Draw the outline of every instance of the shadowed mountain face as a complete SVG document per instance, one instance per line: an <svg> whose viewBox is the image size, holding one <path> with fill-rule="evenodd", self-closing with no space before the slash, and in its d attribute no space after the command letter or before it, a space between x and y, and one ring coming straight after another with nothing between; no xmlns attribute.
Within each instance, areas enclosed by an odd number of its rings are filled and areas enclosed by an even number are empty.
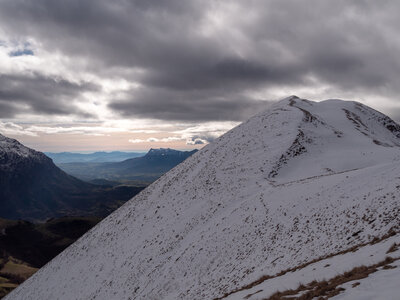
<svg viewBox="0 0 400 300"><path fill-rule="evenodd" d="M199 150L185 151L181 151L170 149L166 149L162 148L160 149L150 149L148 153L145 156L126 160L122 162L111 164L107 167L118 170L124 174L128 174L133 171L137 173L148 173L159 174L164 173L168 171L172 168L180 163L193 154Z"/></svg>
<svg viewBox="0 0 400 300"><path fill-rule="evenodd" d="M42 153L26 147L15 140L0 135L0 217L15 219L19 218L33 220L65 215L97 215L102 216L106 215L140 191L142 187L124 187L108 188L96 186L82 181L67 174L54 165L51 159Z"/></svg>
<svg viewBox="0 0 400 300"><path fill-rule="evenodd" d="M83 180L105 179L113 181L133 181L152 182L199 150L186 151L182 151L160 148L162 149L150 149L148 153L144 156L125 160L121 162L105 163L66 163L58 164L59 167L66 172Z"/></svg>

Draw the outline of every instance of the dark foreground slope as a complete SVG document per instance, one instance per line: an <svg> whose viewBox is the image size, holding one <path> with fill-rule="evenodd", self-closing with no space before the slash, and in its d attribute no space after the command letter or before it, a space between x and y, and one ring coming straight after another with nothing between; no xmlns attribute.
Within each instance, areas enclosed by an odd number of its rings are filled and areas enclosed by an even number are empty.
<svg viewBox="0 0 400 300"><path fill-rule="evenodd" d="M44 223L33 223L19 220L17 221L0 219L0 298L16 287L67 247L100 221L101 219L97 217L64 217L57 219L51 219Z"/></svg>
<svg viewBox="0 0 400 300"><path fill-rule="evenodd" d="M51 159L42 153L26 147L15 140L0 135L0 217L12 219L45 219L51 217L66 215L91 215L104 216L111 212L140 191L143 187L118 187L112 188L93 185L82 181L67 174L54 165Z"/></svg>

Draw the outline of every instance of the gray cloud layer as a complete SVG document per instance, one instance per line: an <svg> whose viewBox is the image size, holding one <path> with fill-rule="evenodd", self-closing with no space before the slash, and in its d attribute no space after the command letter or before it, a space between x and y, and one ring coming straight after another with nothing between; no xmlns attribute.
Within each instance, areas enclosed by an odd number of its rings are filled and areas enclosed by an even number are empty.
<svg viewBox="0 0 400 300"><path fill-rule="evenodd" d="M237 121L241 121L261 110L265 110L269 102L260 100L250 99L243 95L235 95L231 92L214 94L209 91L205 92L201 91L180 91L153 87L155 88L144 88L139 90L135 90L133 100L127 96L128 100L114 101L110 106L113 110L120 111L123 116L134 116L146 118L153 118L165 120L194 121L223 121L228 120ZM227 94L229 97L225 98Z"/></svg>
<svg viewBox="0 0 400 300"><path fill-rule="evenodd" d="M11 117L18 112L34 112L42 114L57 115L64 115L75 114L88 117L87 113L80 112L78 108L74 105L73 101L81 92L92 91L98 89L94 84L87 83L79 84L73 83L66 80L47 77L39 74L34 74L29 76L23 75L0 75L0 116L5 117Z"/></svg>
<svg viewBox="0 0 400 300"><path fill-rule="evenodd" d="M116 1L94 0L83 1L23 0L2 0L0 4L0 27L9 34L18 38L32 37L44 44L46 48L87 61L92 71L101 76L116 76L140 84L140 88L110 99L109 108L123 115L170 120L242 120L266 105L253 92L289 87L293 93L299 87L317 88L322 85L328 86L334 91L353 91L362 98L372 93L386 97L393 97L398 93L400 64L400 39L398 34L400 3L393 1L311 1L170 1L148 0L133 1L123 0ZM83 86L55 88L42 82L43 89L26 89L20 98L26 99L35 110L45 113L67 113L69 108L64 105L53 107L47 97L41 98L40 92L49 89L52 96L60 91L65 98L75 96L85 90ZM6 106L1 115L16 113L17 107ZM1 105L9 105L9 98L0 92ZM30 83L21 78L28 87L36 86L38 78Z"/></svg>

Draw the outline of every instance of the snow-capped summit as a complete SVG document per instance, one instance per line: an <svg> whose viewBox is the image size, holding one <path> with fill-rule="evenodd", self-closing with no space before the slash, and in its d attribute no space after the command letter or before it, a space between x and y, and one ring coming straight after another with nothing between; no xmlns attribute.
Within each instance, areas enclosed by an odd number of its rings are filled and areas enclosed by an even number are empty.
<svg viewBox="0 0 400 300"><path fill-rule="evenodd" d="M341 272L359 263L370 263L372 249L347 258L351 263L334 264L338 269L328 269L331 262L318 266L327 258L374 241L383 241L374 251L381 251L394 240L384 240L388 235L398 237L400 218L399 188L400 154L399 125L386 116L360 103L335 100L316 102L290 97L279 102L228 132L184 161L108 217L10 294L7 299L220 299L262 299L276 291L321 278L322 271ZM269 284L270 280L291 274L297 266L299 274L286 287L277 283L257 289L262 284ZM252 286L256 290L240 295Z"/></svg>
<svg viewBox="0 0 400 300"><path fill-rule="evenodd" d="M358 102L338 100L328 100L317 103L292 96L276 104L270 111L269 119L281 119L283 111L286 119L271 123L275 126L279 125L277 136L273 137L281 143L288 142L286 150L272 166L269 175L270 180L285 181L346 171L366 167L379 163L388 162L399 157L400 135L400 126L388 117L377 111ZM256 117L266 118L265 113Z"/></svg>
<svg viewBox="0 0 400 300"><path fill-rule="evenodd" d="M51 160L42 153L29 148L23 145L16 140L11 138L6 137L0 134L0 169L7 169L11 168L23 160L29 158L36 161L42 161Z"/></svg>

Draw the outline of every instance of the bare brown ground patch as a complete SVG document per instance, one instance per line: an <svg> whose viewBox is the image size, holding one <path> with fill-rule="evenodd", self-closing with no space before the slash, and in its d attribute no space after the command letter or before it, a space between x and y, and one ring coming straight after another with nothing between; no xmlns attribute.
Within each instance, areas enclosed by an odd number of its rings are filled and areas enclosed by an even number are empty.
<svg viewBox="0 0 400 300"><path fill-rule="evenodd" d="M390 269L394 267L389 265L400 258L385 257L386 259L376 264L368 266L362 266L356 267L349 271L339 275L329 280L321 281L314 281L306 285L301 285L295 290L290 290L278 292L262 300L285 300L289 299L302 300L310 300L315 298L319 300L325 300L335 296L346 289L339 286L348 282L362 279L379 270L379 268L386 269ZM351 286L354 287L360 284L358 281Z"/></svg>
<svg viewBox="0 0 400 300"><path fill-rule="evenodd" d="M391 247L390 247L386 253L389 254L387 253L391 253L398 250L399 248L399 244L393 243Z"/></svg>
<svg viewBox="0 0 400 300"><path fill-rule="evenodd" d="M304 268L312 264L335 256L357 251L358 249L367 245L374 245L395 235L398 233L394 228L391 228L386 234L380 237L375 237L369 242L357 245L336 253L329 254L315 259L295 267L283 270L275 275L263 275L258 279L248 284L233 290L226 293L220 297L215 298L212 300L221 300L228 297L232 294L242 291L250 289L262 283L267 280L282 276L289 272L293 272Z"/></svg>

